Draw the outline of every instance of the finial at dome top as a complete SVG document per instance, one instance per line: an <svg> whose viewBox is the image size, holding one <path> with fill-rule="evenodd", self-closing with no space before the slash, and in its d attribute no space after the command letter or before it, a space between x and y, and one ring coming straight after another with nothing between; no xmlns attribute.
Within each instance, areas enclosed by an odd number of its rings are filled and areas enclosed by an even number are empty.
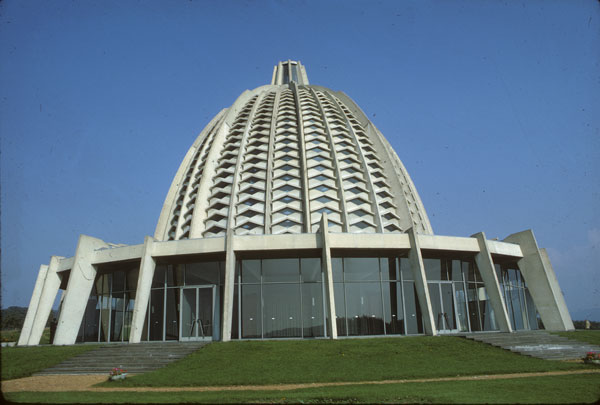
<svg viewBox="0 0 600 405"><path fill-rule="evenodd" d="M298 84L304 85L308 85L309 83L305 68L299 61L286 60L278 63L274 68L271 85L281 85L288 84L293 81Z"/></svg>

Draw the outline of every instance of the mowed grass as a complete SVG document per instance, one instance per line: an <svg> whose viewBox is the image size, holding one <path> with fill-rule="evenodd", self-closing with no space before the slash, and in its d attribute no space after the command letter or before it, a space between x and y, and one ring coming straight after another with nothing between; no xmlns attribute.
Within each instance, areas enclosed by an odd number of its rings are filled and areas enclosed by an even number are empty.
<svg viewBox="0 0 600 405"><path fill-rule="evenodd" d="M21 347L5 347L1 348L0 356L1 364L1 380L7 380L29 376L36 372L60 363L70 357L80 354L97 347L97 345L74 345L72 346L43 346Z"/></svg>
<svg viewBox="0 0 600 405"><path fill-rule="evenodd" d="M210 392L142 392L44 392L4 393L6 399L15 402L42 403L249 403L327 403L469 403L539 403L543 404L586 403L595 403L600 397L600 375L573 375L494 380L457 381L374 385L370 384L312 388L284 391L232 391Z"/></svg>
<svg viewBox="0 0 600 405"><path fill-rule="evenodd" d="M421 337L299 341L260 341L222 342L212 343L188 357L156 371L128 378L119 386L196 386L259 385L264 384L384 380L441 377L524 372L583 369L590 366L581 364L542 360L523 356L484 344L457 337L437 337L419 336ZM101 383L106 387L112 383Z"/></svg>
<svg viewBox="0 0 600 405"><path fill-rule="evenodd" d="M600 346L600 330L574 330L576 331L560 332L552 332L555 334L571 339Z"/></svg>

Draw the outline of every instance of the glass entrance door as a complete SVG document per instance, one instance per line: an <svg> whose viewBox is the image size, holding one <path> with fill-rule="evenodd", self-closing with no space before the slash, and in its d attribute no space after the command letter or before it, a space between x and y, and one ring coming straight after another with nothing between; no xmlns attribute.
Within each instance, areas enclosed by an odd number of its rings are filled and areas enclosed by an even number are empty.
<svg viewBox="0 0 600 405"><path fill-rule="evenodd" d="M213 330L214 286L200 286L198 287L186 287L181 289L180 300L181 315L180 326L180 341L208 340L212 340Z"/></svg>
<svg viewBox="0 0 600 405"><path fill-rule="evenodd" d="M428 284L434 321L437 329L439 333L447 333L458 332L456 313L456 304L454 286L452 282L429 282Z"/></svg>

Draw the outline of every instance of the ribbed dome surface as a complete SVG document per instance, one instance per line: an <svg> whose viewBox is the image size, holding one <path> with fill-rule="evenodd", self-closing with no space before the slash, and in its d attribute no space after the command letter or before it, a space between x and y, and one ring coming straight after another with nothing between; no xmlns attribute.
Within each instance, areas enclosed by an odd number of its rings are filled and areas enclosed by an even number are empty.
<svg viewBox="0 0 600 405"><path fill-rule="evenodd" d="M403 232L413 226L418 233L431 234L432 230L427 215L414 186L398 157L381 134L352 100L343 93L308 84L306 73L300 63L287 61L276 66L272 84L244 92L231 107L220 112L200 134L182 162L167 196L155 234L158 240L175 240L225 235L229 227L238 235L253 234L317 233L322 213L327 212L330 232L366 233Z"/></svg>

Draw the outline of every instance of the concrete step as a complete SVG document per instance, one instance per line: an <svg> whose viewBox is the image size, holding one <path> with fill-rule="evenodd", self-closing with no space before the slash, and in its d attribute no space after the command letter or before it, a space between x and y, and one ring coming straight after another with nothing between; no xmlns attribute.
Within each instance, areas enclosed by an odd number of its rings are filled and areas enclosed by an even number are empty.
<svg viewBox="0 0 600 405"><path fill-rule="evenodd" d="M105 345L66 360L59 364L34 374L35 375L70 374L107 374L115 367L123 368L129 373L137 374L158 369L183 358L205 346L209 342L179 343L160 343L122 344L113 344Z"/></svg>
<svg viewBox="0 0 600 405"><path fill-rule="evenodd" d="M551 360L570 360L581 359L588 351L600 351L600 347L577 341L543 331L531 331L527 332L501 333L468 334L463 337L488 344L528 356Z"/></svg>

